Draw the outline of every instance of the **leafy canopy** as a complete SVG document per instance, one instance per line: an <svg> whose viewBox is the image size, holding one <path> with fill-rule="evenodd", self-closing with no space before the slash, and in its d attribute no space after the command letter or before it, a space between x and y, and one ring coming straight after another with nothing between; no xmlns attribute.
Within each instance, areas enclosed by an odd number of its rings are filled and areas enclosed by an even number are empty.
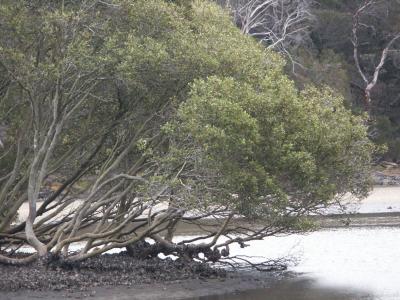
<svg viewBox="0 0 400 300"><path fill-rule="evenodd" d="M36 127L45 131L47 125L51 123L52 97L56 91L62 94L60 107L79 107L64 124L56 148L58 155L81 146L83 135L91 138L99 136L118 120L118 124L112 127L115 133L107 137L108 146L118 142L117 150L127 148L130 155L123 160L129 163L142 162L141 174L147 174L153 182L159 180L170 184L176 195L182 194L182 205L190 206L193 199L203 199L208 206L222 202L242 212L263 215L286 212L289 207L297 212L310 210L321 204L326 205L336 196L351 192L360 197L364 196L369 188L368 169L372 147L367 138L362 118L353 116L343 105L343 99L328 88L318 89L311 86L300 92L283 73L284 61L279 55L264 48L254 40L241 34L224 11L216 5L200 0L186 1L136 0L117 0L110 6L99 3L83 7L73 1L65 1L65 6L44 1L36 7L26 5L25 1L7 1L0 9L6 26L2 28L0 61L4 64L1 71L6 72L13 83L3 102L11 107L16 103L22 108L7 118L10 126L30 111L29 102L41 108L32 112L32 119L40 121L43 116L34 116L35 112L43 114L48 121ZM106 149L99 158L100 163L111 150ZM123 168L122 161L118 161L118 168Z"/></svg>

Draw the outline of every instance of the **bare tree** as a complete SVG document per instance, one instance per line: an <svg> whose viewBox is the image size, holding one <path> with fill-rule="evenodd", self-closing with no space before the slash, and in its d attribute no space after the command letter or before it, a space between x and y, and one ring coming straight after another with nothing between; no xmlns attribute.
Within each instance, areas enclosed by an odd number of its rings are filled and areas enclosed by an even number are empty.
<svg viewBox="0 0 400 300"><path fill-rule="evenodd" d="M242 32L258 39L265 44L267 48L276 50L281 53L289 59L293 66L293 70L298 63L292 51L308 41L309 27L314 18L311 11L312 0L228 0L225 4L232 12L236 23L240 28Z"/></svg>
<svg viewBox="0 0 400 300"><path fill-rule="evenodd" d="M364 107L367 112L370 112L371 106L371 91L376 85L378 81L380 73L388 57L390 52L400 38L400 32L395 33L390 35L384 47L378 55L380 57L376 66L375 66L372 74L368 74L362 66L360 60L360 47L359 34L360 28L365 27L371 27L363 22L363 17L370 15L373 11L374 7L378 4L382 2L378 0L365 0L357 9L353 16L352 37L352 42L354 47L353 51L353 55L355 63L357 70L361 77L363 81L365 86L364 93Z"/></svg>

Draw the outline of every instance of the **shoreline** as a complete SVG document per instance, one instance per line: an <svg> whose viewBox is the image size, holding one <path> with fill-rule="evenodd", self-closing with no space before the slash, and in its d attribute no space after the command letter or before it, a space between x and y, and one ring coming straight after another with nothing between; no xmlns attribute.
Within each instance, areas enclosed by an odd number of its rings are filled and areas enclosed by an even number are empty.
<svg viewBox="0 0 400 300"><path fill-rule="evenodd" d="M400 227L400 212L384 212L382 213L366 213L344 214L337 214L322 216L316 216L312 217L315 221L319 229L349 228L370 227Z"/></svg>
<svg viewBox="0 0 400 300"><path fill-rule="evenodd" d="M350 203L350 211L357 212L358 208L361 213L383 213L400 212L400 182L399 185L375 185L372 191L368 197L359 202ZM18 212L18 221L26 220L29 212L28 203L23 203ZM69 209L73 209L77 208L80 203L81 199L76 199L76 201L70 204ZM46 216L46 214L42 216L37 218L38 222L42 218ZM333 214L338 215L343 214L337 211ZM39 201L38 206L43 202ZM329 217L329 212L327 214ZM392 207L389 209L387 208Z"/></svg>

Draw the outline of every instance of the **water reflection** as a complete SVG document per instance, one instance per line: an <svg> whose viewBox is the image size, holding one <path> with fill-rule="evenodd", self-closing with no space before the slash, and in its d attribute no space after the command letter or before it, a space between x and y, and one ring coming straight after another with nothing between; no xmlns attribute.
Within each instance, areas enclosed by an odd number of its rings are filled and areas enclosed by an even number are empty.
<svg viewBox="0 0 400 300"><path fill-rule="evenodd" d="M319 287L315 280L307 278L305 278L294 280L290 279L281 281L268 288L254 290L232 294L194 298L193 300L375 300L380 299L369 293L351 290L342 289L338 287L336 288Z"/></svg>

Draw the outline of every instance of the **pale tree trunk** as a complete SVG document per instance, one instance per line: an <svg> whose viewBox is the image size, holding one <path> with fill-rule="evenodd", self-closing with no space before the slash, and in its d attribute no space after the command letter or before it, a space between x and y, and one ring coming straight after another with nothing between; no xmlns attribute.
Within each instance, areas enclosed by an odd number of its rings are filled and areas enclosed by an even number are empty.
<svg viewBox="0 0 400 300"><path fill-rule="evenodd" d="M382 50L380 54L380 58L379 62L375 67L372 76L367 75L363 69L360 62L359 55L359 45L358 32L361 25L361 17L367 12L369 8L373 7L378 1L374 0L368 0L363 3L357 10L353 16L352 40L353 46L353 56L357 70L365 84L364 93L364 108L366 112L371 113L371 93L373 89L376 85L378 81L380 73L388 57L389 52L393 46L396 41L400 39L400 33L395 34L389 41Z"/></svg>

